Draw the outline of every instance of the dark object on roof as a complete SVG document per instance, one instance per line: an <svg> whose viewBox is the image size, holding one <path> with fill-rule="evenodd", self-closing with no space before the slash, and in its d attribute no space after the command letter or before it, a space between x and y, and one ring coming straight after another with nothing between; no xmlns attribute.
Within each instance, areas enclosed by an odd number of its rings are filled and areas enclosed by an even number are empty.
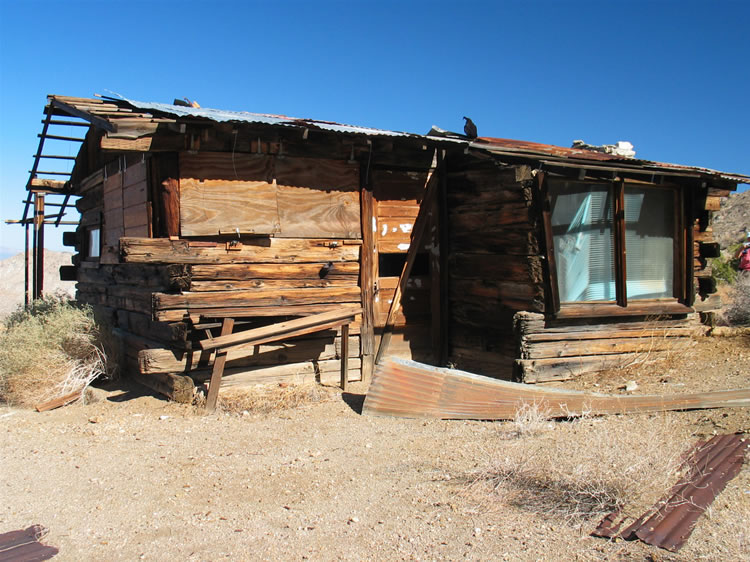
<svg viewBox="0 0 750 562"><path fill-rule="evenodd" d="M473 121L468 117L464 116L463 119L467 120L464 126L464 131L467 137L474 139L478 136L477 128Z"/></svg>
<svg viewBox="0 0 750 562"><path fill-rule="evenodd" d="M690 452L687 460L688 472L671 490L668 498L664 499L624 530L619 532L625 519L615 522L619 514L615 512L606 516L592 534L599 537L610 538L620 537L629 540L639 539L647 543L675 552L683 546L691 534L698 519L723 489L729 481L739 474L747 451L750 446L750 441L738 434L716 436L707 442L700 440Z"/></svg>
<svg viewBox="0 0 750 562"><path fill-rule="evenodd" d="M6 533L0 534L0 559L22 562L40 561L49 559L56 555L59 551L57 548L44 545L39 542L47 534L48 530L40 525L34 525L26 529L13 531Z"/></svg>
<svg viewBox="0 0 750 562"><path fill-rule="evenodd" d="M575 416L585 411L595 415L603 414L750 406L750 389L674 395L646 395L616 396L559 389L545 388L493 379L457 370L435 367L411 361L388 357L377 367L363 407L363 414L387 415L411 418L468 419L484 420L513 419L517 411L523 404L536 405L552 417Z"/></svg>
<svg viewBox="0 0 750 562"><path fill-rule="evenodd" d="M181 98L183 99L175 98L173 101L173 105L182 107L201 108L197 101L191 100L185 97Z"/></svg>

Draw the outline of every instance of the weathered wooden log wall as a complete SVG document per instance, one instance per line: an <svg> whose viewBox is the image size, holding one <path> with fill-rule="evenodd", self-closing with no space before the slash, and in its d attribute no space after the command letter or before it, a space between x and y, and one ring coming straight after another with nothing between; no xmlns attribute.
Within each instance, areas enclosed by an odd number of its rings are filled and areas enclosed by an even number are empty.
<svg viewBox="0 0 750 562"><path fill-rule="evenodd" d="M288 317L333 310L345 303L361 304L360 267L361 242L359 168L355 161L300 158L278 158L274 156L198 152L160 158L160 170L150 169L145 157L117 157L112 164L88 178L77 207L85 214L78 233L78 299L96 306L112 322L123 345L124 367L137 372L148 385L173 394L187 375L197 382L209 379L214 354L194 350L195 342L218 328L221 317L238 318L235 331L270 324ZM331 330L277 344L240 348L230 353L222 385L235 386L282 380L339 380L341 337ZM161 223L168 223L170 213L178 213L182 238L152 238L153 204L162 209ZM349 330L350 381L361 379L360 323L354 323ZM102 258L86 259L85 237L92 226L102 228ZM165 181L162 163L171 161L180 165L169 169L172 177ZM169 199L162 197L169 181L176 185Z"/></svg>
<svg viewBox="0 0 750 562"><path fill-rule="evenodd" d="M524 382L533 383L566 380L581 374L619 368L665 358L672 353L678 353L694 345L696 337L706 333L707 327L700 323L698 315L694 314L665 318L630 317L590 319L551 319L540 313L520 312L514 317L519 342L519 358L516 362L518 377Z"/></svg>
<svg viewBox="0 0 750 562"><path fill-rule="evenodd" d="M534 181L527 166L502 166L490 160L478 161L468 165L463 161L453 161L449 159L447 185L449 256L449 319L450 362L458 368L480 374L507 379L511 379L516 352L513 317L516 312L524 310L544 311L543 273L537 236L537 214L533 208L531 187Z"/></svg>

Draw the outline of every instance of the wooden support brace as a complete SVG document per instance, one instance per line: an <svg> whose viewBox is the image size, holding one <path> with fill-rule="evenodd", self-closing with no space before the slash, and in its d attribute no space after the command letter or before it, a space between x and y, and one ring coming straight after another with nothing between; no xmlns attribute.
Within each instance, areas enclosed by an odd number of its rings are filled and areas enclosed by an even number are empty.
<svg viewBox="0 0 750 562"><path fill-rule="evenodd" d="M219 390L227 356L227 349L219 349L215 360L209 386L206 402L206 409L209 411L214 411L216 406ZM225 318L222 323L221 336L226 336L232 333L234 322L234 318Z"/></svg>

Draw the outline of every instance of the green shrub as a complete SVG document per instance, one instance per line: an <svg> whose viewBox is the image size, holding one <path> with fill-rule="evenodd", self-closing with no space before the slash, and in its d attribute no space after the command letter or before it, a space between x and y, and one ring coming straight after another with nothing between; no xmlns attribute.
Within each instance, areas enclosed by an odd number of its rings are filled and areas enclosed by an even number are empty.
<svg viewBox="0 0 750 562"><path fill-rule="evenodd" d="M0 329L0 401L16 405L31 405L73 392L82 391L96 378L105 373L106 363L100 340L99 330L90 307L77 305L66 299L53 297L35 301L27 308L21 307L7 318Z"/></svg>
<svg viewBox="0 0 750 562"><path fill-rule="evenodd" d="M717 282L722 282L728 284L733 284L737 279L738 273L739 259L734 257L742 245L741 242L728 247L726 251L722 253L722 257L711 259L712 275Z"/></svg>

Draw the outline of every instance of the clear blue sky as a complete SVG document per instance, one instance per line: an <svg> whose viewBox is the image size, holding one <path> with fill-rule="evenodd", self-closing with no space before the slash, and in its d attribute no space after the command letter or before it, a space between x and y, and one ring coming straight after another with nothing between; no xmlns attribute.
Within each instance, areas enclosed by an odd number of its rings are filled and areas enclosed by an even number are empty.
<svg viewBox="0 0 750 562"><path fill-rule="evenodd" d="M421 1L286 1L268 2L190 1L0 1L0 219L18 218L40 126L46 93L88 97L109 90L137 100L167 102L185 95L206 107L275 113L426 134L431 125L461 131L463 114L473 117L481 135L512 138L569 146L575 138L597 145L626 139L634 144L638 157L750 174L750 32L750 1L677 2ZM22 227L0 225L0 247L23 249ZM61 249L56 236L49 232L48 248Z"/></svg>

